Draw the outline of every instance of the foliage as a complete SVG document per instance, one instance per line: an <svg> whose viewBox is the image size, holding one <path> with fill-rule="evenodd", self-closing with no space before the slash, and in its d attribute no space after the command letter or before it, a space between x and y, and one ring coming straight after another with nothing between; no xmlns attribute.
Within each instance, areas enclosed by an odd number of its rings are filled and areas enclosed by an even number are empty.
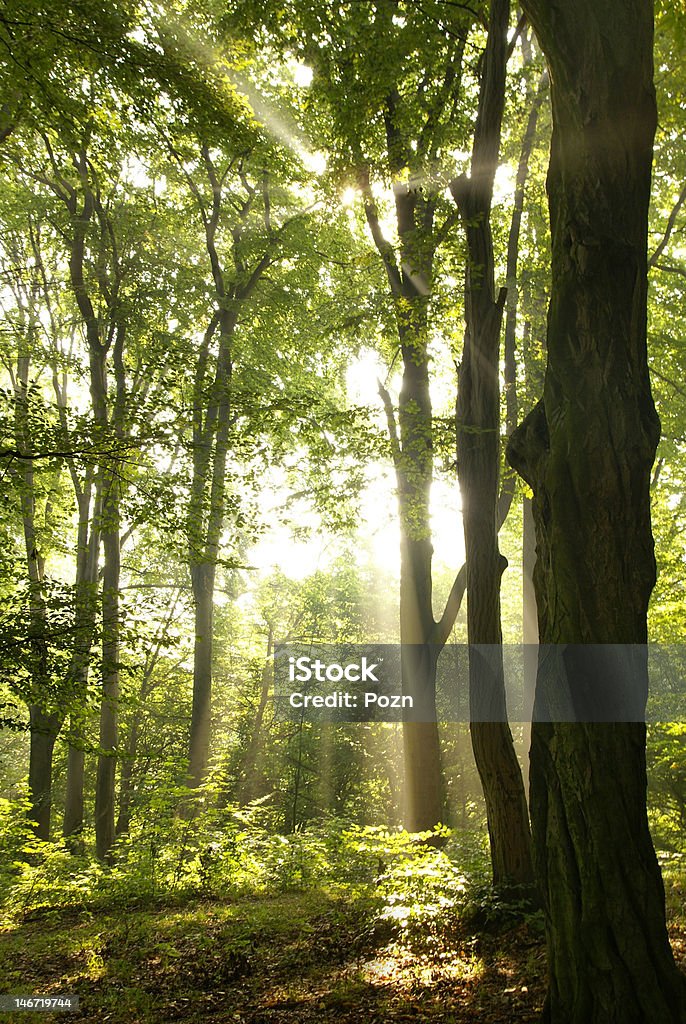
<svg viewBox="0 0 686 1024"><path fill-rule="evenodd" d="M338 894L365 894L378 909L377 921L390 923L398 935L415 938L445 927L466 903L469 887L484 878L486 861L483 848L470 850L470 842L443 829L441 837L451 839L440 851L422 841L427 838L380 827L362 827L333 818L286 835L274 831L272 813L258 803L249 807L204 811L186 821L175 814L177 794L170 792L154 806L154 812L134 819L128 834L119 839L111 867L87 858L76 858L59 844L40 843L32 835L23 801L3 801L1 842L4 855L3 908L8 917L35 913L39 908L57 913L67 907L120 907L162 898L186 899L199 896L222 899L322 888Z"/></svg>
<svg viewBox="0 0 686 1024"><path fill-rule="evenodd" d="M66 17L58 0L7 0L0 14L0 308L0 727L0 899L7 924L71 913L115 916L125 959L139 927L151 944L149 971L170 979L183 959L208 957L225 983L240 975L266 935L275 944L302 929L333 951L383 939L432 958L465 922L482 930L513 926L524 908L488 887L482 795L465 727L440 726L450 832L439 850L397 829L402 807L402 746L397 728L368 723L337 727L274 721L268 673L273 642L393 642L398 638L398 543L381 544L361 515L367 501L397 524L391 444L377 381L396 393L402 352L397 327L412 320L412 303L389 293L386 259L391 251L403 274L432 250L425 342L431 381L431 456L446 488L455 488L455 373L463 344L465 251L445 184L468 167L485 33L485 4L273 0L145 4L74 0ZM683 639L686 489L684 291L683 4L658 3L657 86L660 108L650 229L650 358L662 432L651 492L659 577L651 605L650 640L679 645ZM527 178L516 281L506 281L517 306L516 376L520 418L542 394L550 256L545 191L550 112L543 100ZM101 530L111 524L101 507L104 480L116 481L119 543L116 782L118 837L108 865L93 859L94 805L104 662ZM193 560L215 564L211 777L190 817L183 817L196 640L190 570ZM504 284L516 167L542 64L537 45L524 29L509 61L506 116L492 215L497 276ZM683 724L660 722L648 729L649 814L654 841L671 865L684 853L686 736ZM37 841L24 792L29 758L29 707L58 718L52 782L52 843ZM190 906L239 905L246 917L223 931L205 908L193 926L200 939L140 920L122 933L135 907ZM506 640L521 637L521 518L512 510L501 537L509 562L501 594ZM459 516L435 533L434 611L444 607L462 551ZM84 828L77 844L59 840L74 754L83 754ZM105 922L79 951L94 979L109 961ZM424 236L397 231L400 196L427 214ZM96 547L95 574L86 580L78 561L88 543ZM369 206L390 249L370 236ZM225 348L214 323L232 316ZM360 981L339 983L342 1005ZM94 308L88 336L83 289ZM104 351L95 372L93 330Z"/></svg>

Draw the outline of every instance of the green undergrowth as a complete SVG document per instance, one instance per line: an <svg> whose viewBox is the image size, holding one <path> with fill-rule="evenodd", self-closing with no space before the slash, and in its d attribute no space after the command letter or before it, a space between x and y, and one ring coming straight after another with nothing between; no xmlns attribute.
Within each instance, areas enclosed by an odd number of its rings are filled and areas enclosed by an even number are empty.
<svg viewBox="0 0 686 1024"><path fill-rule="evenodd" d="M109 864L101 864L93 856L75 855L61 843L38 842L22 814L11 814L0 806L0 922L8 925L35 917L63 916L75 911L182 904L190 899L237 899L323 889L333 898L367 900L379 909L380 918L401 931L421 927L454 915L457 904L467 904L471 893L486 879L487 861L483 838L479 833L452 834L444 828L435 836L413 836L403 831L360 826L334 819L288 834L279 834L258 809L230 809L202 814L186 820L172 814L134 823L129 833L118 841ZM438 850L427 839L441 844Z"/></svg>
<svg viewBox="0 0 686 1024"><path fill-rule="evenodd" d="M220 824L210 816L197 820L192 830L181 820L172 823L154 866L142 856L133 839L119 844L113 864L107 867L31 841L16 847L12 870L4 862L4 923L0 931L0 991L19 994L78 995L81 1007L69 1020L126 1024L210 1021L216 1024L299 1024L386 1022L529 1022L538 1019L545 989L545 958L542 917L516 896L505 898L490 888L482 836L442 833L439 848L403 832L333 821L289 835L273 835L257 818L230 812ZM677 955L686 936L684 909L686 876L678 861L664 866L669 923ZM26 1013L6 1020L66 1021L67 1015ZM179 838L185 842L184 858L179 859Z"/></svg>
<svg viewBox="0 0 686 1024"><path fill-rule="evenodd" d="M111 866L71 854L63 846L37 843L15 822L5 833L2 904L4 919L0 934L0 991L18 994L78 994L82 1008L74 1019L149 1024L164 1020L260 1020L246 1008L278 1006L277 1019L324 1019L369 998L386 999L386 981L376 985L361 977L358 965L384 952L396 966L403 958L442 966L474 911L499 914L498 899L485 887L486 867L482 837L471 835L410 836L406 833L333 821L288 835L273 835L264 824L243 812L227 812L220 821L211 815L196 819L192 828L182 819L170 819L144 852L140 831L119 843ZM49 1020L52 1014L23 1014L21 1019ZM473 976L475 959L470 952L464 970ZM227 1011L228 1002L236 1008L234 1017Z"/></svg>

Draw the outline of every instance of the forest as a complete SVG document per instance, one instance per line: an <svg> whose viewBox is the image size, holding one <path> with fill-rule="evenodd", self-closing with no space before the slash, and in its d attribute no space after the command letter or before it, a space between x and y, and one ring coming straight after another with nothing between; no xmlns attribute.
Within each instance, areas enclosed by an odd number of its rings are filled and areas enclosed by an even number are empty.
<svg viewBox="0 0 686 1024"><path fill-rule="evenodd" d="M686 71L685 0L327 0L0 0L0 1020L213 1024L408 1024L686 1024L686 604Z"/></svg>

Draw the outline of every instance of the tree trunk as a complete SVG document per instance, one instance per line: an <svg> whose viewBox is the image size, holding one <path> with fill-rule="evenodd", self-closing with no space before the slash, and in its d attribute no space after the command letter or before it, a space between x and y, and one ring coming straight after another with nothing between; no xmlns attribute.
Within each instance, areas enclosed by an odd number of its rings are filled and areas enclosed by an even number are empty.
<svg viewBox="0 0 686 1024"><path fill-rule="evenodd" d="M122 762L119 796L119 811L116 826L116 835L119 836L129 831L133 807L133 789L134 767L137 752L140 716L137 711L131 727L129 741Z"/></svg>
<svg viewBox="0 0 686 1024"><path fill-rule="evenodd" d="M403 721L404 783L404 825L409 832L429 831L444 820L444 786L438 725L436 714L436 684L437 660L440 649L432 644L435 627L432 610L431 539L412 537L420 521L428 532L428 486L424 506L418 510L417 500L410 501L403 495L401 478L400 491L401 541L400 618L402 692L413 698L413 721ZM403 449L409 450L410 442L407 438Z"/></svg>
<svg viewBox="0 0 686 1024"><path fill-rule="evenodd" d="M195 634L192 712L189 745L189 760L187 784L191 789L200 786L206 774L209 752L211 721L212 666L213 652L213 598L216 567L213 561L193 566L191 570L195 617Z"/></svg>
<svg viewBox="0 0 686 1024"><path fill-rule="evenodd" d="M523 651L522 670L523 674L524 734L526 757L524 764L524 776L527 792L529 787L529 754L531 743L531 729L536 683L539 640L534 575L536 558L535 543L535 528L531 498L524 496L522 500L523 535L522 548L522 593Z"/></svg>
<svg viewBox="0 0 686 1024"><path fill-rule="evenodd" d="M666 930L663 886L648 827L646 808L645 725L622 720L628 694L634 712L644 706L648 683L646 649L606 645L644 645L647 640L646 610L655 575L649 500L650 469L660 431L648 378L646 343L646 243L653 138L656 120L652 62L652 6L649 0L521 0L546 54L551 73L553 135L548 183L552 236L552 288L548 322L548 359L543 398L510 440L510 461L533 488L538 556L535 579L542 645L537 682L536 718L554 717L559 703L583 716L578 722L534 721L531 756L531 806L536 866L545 907L549 958L549 989L544 1018L552 1024L681 1024L686 1018L683 981L674 965ZM584 686L593 694L594 705L581 706Z"/></svg>
<svg viewBox="0 0 686 1024"><path fill-rule="evenodd" d="M490 220L494 174L497 165L504 100L509 0L492 0L470 179L463 176L450 185L462 218L467 240L468 260L465 284L465 341L458 382L457 427L458 476L462 498L467 571L467 580L471 734L475 759L486 801L494 884L505 889L534 884L528 814L522 777L507 718L503 664L500 604L500 580L506 561L499 552L497 511L499 484L500 437L500 397L499 374L500 334L505 290L495 299L495 268Z"/></svg>
<svg viewBox="0 0 686 1024"><path fill-rule="evenodd" d="M378 216L367 182L362 181L366 192L366 216L378 249L384 260L391 291L396 300L396 315L403 362L403 376L398 405L398 423L388 391L380 384L379 389L384 404L396 476L400 529L400 636L402 648L401 667L403 694L413 698L413 721L403 721L404 779L404 821L410 832L429 831L444 820L444 791L435 696L437 661L457 615L464 590L464 573L458 574L440 622L434 621L432 595L432 546L430 518L430 492L433 475L433 425L430 393L427 314L433 252L425 234L433 219L433 206L409 192L396 191L395 198L399 232L404 240L405 257L399 269L380 232Z"/></svg>
<svg viewBox="0 0 686 1024"><path fill-rule="evenodd" d="M273 680L273 630L271 624L268 633L266 655L261 674L260 699L242 767L238 788L238 800L241 805L245 805L256 797L256 772L263 744L263 722L269 699L270 690Z"/></svg>
<svg viewBox="0 0 686 1024"><path fill-rule="evenodd" d="M102 607L103 611L102 670L102 699L100 715L99 750L96 781L95 808L96 851L99 860L109 860L115 837L115 787L118 735L119 663L120 624L119 619L120 554L118 482L112 473L104 483L103 506L103 528L102 533L104 562Z"/></svg>
<svg viewBox="0 0 686 1024"><path fill-rule="evenodd" d="M436 721L420 722L407 721L403 725L403 750L405 770L404 805L404 826L410 832L420 832L432 829L445 820L444 801L444 785L441 767L440 740Z"/></svg>
<svg viewBox="0 0 686 1024"><path fill-rule="evenodd" d="M408 169L424 177L431 153L438 152L441 114L460 95L463 43L457 44L445 69L445 85L441 103L427 113L422 125L415 125L404 106L401 83L391 80L384 100L383 119L385 128L387 169L394 182L395 219L399 243L397 248L385 237L370 182L370 167L359 156L358 181L364 200L367 223L385 270L393 306L403 369L397 424L389 394L381 384L379 390L384 402L396 476L401 538L400 622L403 693L414 698L414 721L403 722L406 826L412 831L426 831L443 821L443 778L435 700L437 658L454 624L464 590L462 579L456 580L441 621L434 622L432 603L432 548L429 498L433 476L433 424L429 375L429 310L432 290L434 257L440 240L450 228L450 217L436 230L437 193L400 182ZM377 15L391 22L392 5L380 5Z"/></svg>
<svg viewBox="0 0 686 1024"><path fill-rule="evenodd" d="M31 798L31 817L36 823L36 837L47 841L50 837L51 807L52 801L52 764L54 745L61 723L60 717L56 714L45 713L41 708L34 705L30 709L30 754L29 787Z"/></svg>
<svg viewBox="0 0 686 1024"><path fill-rule="evenodd" d="M77 744L82 736L79 724L70 722L70 732L74 742L70 742L68 749L67 774L63 826L63 834L70 850L74 853L82 853L83 846L81 835L83 831L84 815L84 788L85 754L83 747Z"/></svg>
<svg viewBox="0 0 686 1024"><path fill-rule="evenodd" d="M63 835L73 853L83 852L82 834L84 819L84 780L85 758L84 749L87 709L87 692L91 652L95 631L98 568L100 541L100 497L98 488L91 508L92 481L88 480L83 490L79 490L75 478L75 487L79 509L79 521L75 588L77 604L74 643L70 668L70 676L74 691L73 709L70 716L68 737L69 741L63 829Z"/></svg>
<svg viewBox="0 0 686 1024"><path fill-rule="evenodd" d="M100 443L120 441L124 435L127 402L126 369L124 360L126 329L117 301L121 279L121 269L114 251L109 269L110 278L104 307L97 313L85 273L88 230L94 218L98 221L101 239L109 237L113 228L95 190L91 186L86 148L72 154L72 161L80 180L79 190L61 180L61 193L72 222L69 268L71 288L85 328L89 359L89 382L95 430ZM120 477L110 456L100 455L98 491L102 505L99 524L93 526L94 545L103 544L102 638L100 731L95 800L96 854L100 860L109 860L115 836L114 824L120 644ZM74 817L78 816L78 801L80 760L77 756L72 763L78 777L73 782ZM114 402L108 392L108 359L111 352L114 369ZM97 255L107 267L106 253L101 248Z"/></svg>
<svg viewBox="0 0 686 1024"><path fill-rule="evenodd" d="M48 629L47 612L44 593L45 564L36 527L36 488L32 461L27 458L16 472L19 484L27 576L29 584L29 610L32 657L31 676L31 694L29 708L30 730L29 792L31 803L30 817L36 824L36 835L43 840L49 840L52 797L52 760L55 740L64 717L50 709L51 677L47 637ZM26 453L33 451L29 410L29 381L30 353L20 350L17 360L15 392L15 434L18 447ZM29 334L33 319L30 309L27 314L27 328Z"/></svg>
<svg viewBox="0 0 686 1024"><path fill-rule="evenodd" d="M115 791L118 737L120 651L121 499L121 484L118 468L105 458L102 462L100 491L102 507L99 535L102 539L103 557L101 695L98 762L96 776L95 810L96 855L102 860L109 861L115 838ZM120 325L114 330L112 352L115 383L115 400L110 417L106 406L108 401L106 351L103 347L91 348L91 390L96 421L101 427L104 437L107 431L114 442L123 438L126 397L126 376L123 356L124 352L125 328Z"/></svg>

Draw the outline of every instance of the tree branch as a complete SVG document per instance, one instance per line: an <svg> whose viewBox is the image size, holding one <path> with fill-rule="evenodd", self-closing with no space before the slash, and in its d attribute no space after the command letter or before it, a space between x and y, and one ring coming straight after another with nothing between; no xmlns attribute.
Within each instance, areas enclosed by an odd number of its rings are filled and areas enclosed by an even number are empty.
<svg viewBox="0 0 686 1024"><path fill-rule="evenodd" d="M368 168L359 171L358 180L360 190L363 196L366 218L377 250L383 262L392 293L396 298L402 296L402 282L393 247L384 236L380 225L377 208L371 191Z"/></svg>
<svg viewBox="0 0 686 1024"><path fill-rule="evenodd" d="M671 212L668 219L662 239L648 260L648 268L655 266L660 257L666 248L675 226L678 215L686 199L686 183L682 188Z"/></svg>
<svg viewBox="0 0 686 1024"><path fill-rule="evenodd" d="M390 395L388 391L380 380L377 381L379 395L382 399L385 411L393 461L396 473L400 471L400 464L402 451L398 433L395 412Z"/></svg>
<svg viewBox="0 0 686 1024"><path fill-rule="evenodd" d="M452 630L461 607L467 583L467 566L465 562L457 574L454 581L441 618L435 625L431 643L440 648L444 646Z"/></svg>

